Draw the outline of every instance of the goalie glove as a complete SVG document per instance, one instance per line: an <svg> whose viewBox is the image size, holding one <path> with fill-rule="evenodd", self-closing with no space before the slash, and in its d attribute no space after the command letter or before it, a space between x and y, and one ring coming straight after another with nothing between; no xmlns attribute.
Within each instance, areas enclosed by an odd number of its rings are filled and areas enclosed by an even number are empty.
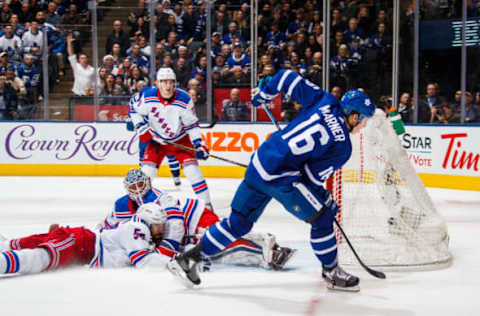
<svg viewBox="0 0 480 316"><path fill-rule="evenodd" d="M200 139L196 139L194 140L193 141L193 145L196 150L195 152L197 159L205 160L208 159L209 155L209 151L208 148L205 143Z"/></svg>

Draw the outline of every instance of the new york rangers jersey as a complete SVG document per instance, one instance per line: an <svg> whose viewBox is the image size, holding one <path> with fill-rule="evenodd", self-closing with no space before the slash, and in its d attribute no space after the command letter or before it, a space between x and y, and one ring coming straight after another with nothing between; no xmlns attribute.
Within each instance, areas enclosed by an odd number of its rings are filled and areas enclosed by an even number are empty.
<svg viewBox="0 0 480 316"><path fill-rule="evenodd" d="M259 148L252 158L245 176L246 182L265 183L290 184L296 182L305 182L310 184L321 193L324 193L323 183L334 171L342 166L350 157L352 148L349 136L349 132L346 126L342 110L338 100L331 94L324 91L314 84L290 70L280 70L262 89L260 93L263 99L272 100L279 92L289 96L304 106L301 112L285 129L273 133Z"/></svg>
<svg viewBox="0 0 480 316"><path fill-rule="evenodd" d="M152 239L150 230L148 224L134 215L131 219L118 225L115 229L105 229L96 234L95 255L90 264L90 267L96 267L113 268L133 266L141 268L147 266L154 266L163 267L170 259L152 248Z"/></svg>
<svg viewBox="0 0 480 316"><path fill-rule="evenodd" d="M157 248L164 254L171 256L180 249L184 242L185 235L192 237L196 235L197 226L204 211L205 207L205 202L200 199L194 199L188 198L180 200L165 192L159 189L152 188L144 197L143 203L155 202L161 206L165 211L167 215L167 221L164 236L161 243ZM114 209L105 219L102 226L106 228L116 228L122 223L131 220L135 215L140 204L131 199L127 194L118 199L115 203Z"/></svg>
<svg viewBox="0 0 480 316"><path fill-rule="evenodd" d="M134 97L130 105L129 115L131 116L133 124L137 130L144 124L148 124L153 137L155 139L171 141L175 141L183 137L188 133L191 140L200 139L201 135L198 126L198 119L194 113L193 107L193 103L188 93L180 89L175 89L174 95L172 99L168 100L163 99L161 95L158 87L146 87L140 93L140 95Z"/></svg>

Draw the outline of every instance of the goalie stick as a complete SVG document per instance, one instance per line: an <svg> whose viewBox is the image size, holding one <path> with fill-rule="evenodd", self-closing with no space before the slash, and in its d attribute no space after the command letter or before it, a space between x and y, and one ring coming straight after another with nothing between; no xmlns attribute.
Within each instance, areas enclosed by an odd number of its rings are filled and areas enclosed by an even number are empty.
<svg viewBox="0 0 480 316"><path fill-rule="evenodd" d="M373 269L367 266L361 259L357 253L355 249L351 243L343 229L340 225L335 217L334 216L334 221L337 227L340 231L352 252L361 266L371 275L377 278L383 279L387 278L386 277L385 273ZM269 110L268 107L264 106L264 110L265 110L272 121L276 126L278 130L282 130L281 129L278 123L275 119L273 115Z"/></svg>

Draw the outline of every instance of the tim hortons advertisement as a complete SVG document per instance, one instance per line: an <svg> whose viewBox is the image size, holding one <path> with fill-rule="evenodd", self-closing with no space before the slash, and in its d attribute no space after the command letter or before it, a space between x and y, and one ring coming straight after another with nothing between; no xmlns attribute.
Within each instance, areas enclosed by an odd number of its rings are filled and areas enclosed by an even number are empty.
<svg viewBox="0 0 480 316"><path fill-rule="evenodd" d="M400 137L403 146L408 152L409 158L412 164L419 173L458 175L480 177L480 127L456 126L407 126L405 134Z"/></svg>

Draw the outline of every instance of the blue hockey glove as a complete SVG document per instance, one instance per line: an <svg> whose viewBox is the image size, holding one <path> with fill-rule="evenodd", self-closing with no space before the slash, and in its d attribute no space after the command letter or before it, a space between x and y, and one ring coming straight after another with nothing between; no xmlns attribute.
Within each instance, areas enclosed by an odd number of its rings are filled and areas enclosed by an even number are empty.
<svg viewBox="0 0 480 316"><path fill-rule="evenodd" d="M264 99L261 95L261 90L258 88L253 88L251 92L251 100L252 106L257 107L258 107L269 102L269 100Z"/></svg>
<svg viewBox="0 0 480 316"><path fill-rule="evenodd" d="M205 160L208 159L209 155L209 151L205 143L200 139L196 139L194 140L193 141L193 145L196 150L195 154L196 154L197 159Z"/></svg>
<svg viewBox="0 0 480 316"><path fill-rule="evenodd" d="M129 117L125 120L126 126L127 131L132 131L134 130L134 126L132 121L130 117Z"/></svg>
<svg viewBox="0 0 480 316"><path fill-rule="evenodd" d="M327 191L328 194L323 206L322 211L327 213L332 216L335 216L338 210L338 206L334 199L332 198L331 194Z"/></svg>

